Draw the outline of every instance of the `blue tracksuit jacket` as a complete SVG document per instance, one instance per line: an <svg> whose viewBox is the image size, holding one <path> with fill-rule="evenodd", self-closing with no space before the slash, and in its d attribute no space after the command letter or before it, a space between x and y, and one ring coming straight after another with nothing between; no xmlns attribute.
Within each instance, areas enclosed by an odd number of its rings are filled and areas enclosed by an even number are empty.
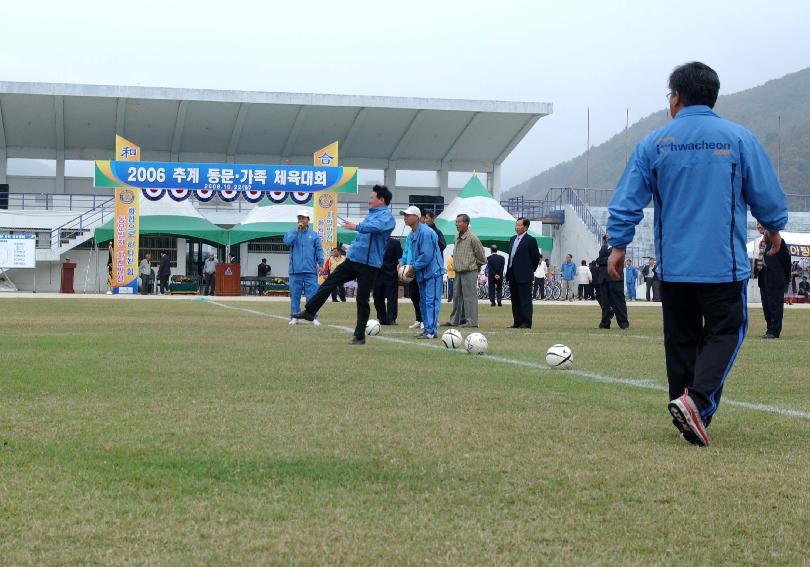
<svg viewBox="0 0 810 567"><path fill-rule="evenodd" d="M751 275L746 250L746 209L750 206L752 215L769 230L782 230L788 219L786 199L767 155L752 134L737 124L720 118L706 106L696 105L681 109L671 123L649 135L638 144L609 203L608 237L610 245L625 249L633 239L635 227L643 217L643 208L653 199L655 244L659 279L672 282L718 283L746 280Z"/></svg>
<svg viewBox="0 0 810 567"><path fill-rule="evenodd" d="M384 207L370 208L366 218L356 226L357 235L348 252L347 259L376 268L381 268L386 244L395 226L395 221L388 208Z"/></svg>
<svg viewBox="0 0 810 567"><path fill-rule="evenodd" d="M293 229L287 232L283 238L284 244L290 247L290 252L288 268L288 274L317 274L323 264L324 260L321 241L317 233L310 228L305 231L300 231Z"/></svg>

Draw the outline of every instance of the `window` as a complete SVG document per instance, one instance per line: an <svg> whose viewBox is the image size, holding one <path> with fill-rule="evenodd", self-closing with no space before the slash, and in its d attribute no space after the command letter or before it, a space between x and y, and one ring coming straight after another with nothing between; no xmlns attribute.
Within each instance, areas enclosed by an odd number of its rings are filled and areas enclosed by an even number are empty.
<svg viewBox="0 0 810 567"><path fill-rule="evenodd" d="M248 252L267 253L289 253L289 247L283 243L283 237L279 236L265 239L249 241L248 246Z"/></svg>
<svg viewBox="0 0 810 567"><path fill-rule="evenodd" d="M138 259L138 263L148 252L151 256L151 265L157 268L159 261L161 251L165 251L169 255L171 267L177 267L177 237L160 235L140 236Z"/></svg>

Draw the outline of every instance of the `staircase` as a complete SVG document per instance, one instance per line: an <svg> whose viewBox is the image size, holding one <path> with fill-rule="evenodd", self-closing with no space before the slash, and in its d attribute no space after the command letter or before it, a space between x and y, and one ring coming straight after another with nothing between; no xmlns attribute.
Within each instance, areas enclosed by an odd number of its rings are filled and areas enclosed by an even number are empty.
<svg viewBox="0 0 810 567"><path fill-rule="evenodd" d="M59 261L63 254L88 240L94 236L94 229L112 218L114 214L114 198L109 198L60 226L51 230L50 235L50 246L42 247L41 243L36 252L36 261Z"/></svg>

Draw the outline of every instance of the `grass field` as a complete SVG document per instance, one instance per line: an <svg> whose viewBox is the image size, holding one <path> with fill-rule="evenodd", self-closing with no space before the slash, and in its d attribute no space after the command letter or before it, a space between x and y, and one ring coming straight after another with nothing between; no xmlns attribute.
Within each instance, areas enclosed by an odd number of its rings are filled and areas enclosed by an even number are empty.
<svg viewBox="0 0 810 567"><path fill-rule="evenodd" d="M489 339L489 356L477 357L424 346L402 323L362 347L348 347L349 332L329 325L354 326L354 304L326 304L320 328L286 325L286 303L205 301L107 299L0 299L0 564L319 564L800 565L810 561L810 310L787 310L783 340L766 342L755 338L765 330L760 310L751 310L751 329L726 386L724 399L798 411L790 416L722 402L709 431L713 445L702 450L681 441L666 413L665 381L659 308L630 306L631 331L598 331L596 307L536 305L533 331L507 330L510 309L481 306L481 330ZM559 341L573 347L575 370L553 371L543 368L544 349ZM400 322L410 322L411 306L402 302Z"/></svg>

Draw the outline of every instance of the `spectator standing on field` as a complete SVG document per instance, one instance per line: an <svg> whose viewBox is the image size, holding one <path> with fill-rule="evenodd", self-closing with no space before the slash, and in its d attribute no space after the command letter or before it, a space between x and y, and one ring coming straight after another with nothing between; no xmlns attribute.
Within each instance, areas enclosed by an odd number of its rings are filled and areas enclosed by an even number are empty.
<svg viewBox="0 0 810 567"><path fill-rule="evenodd" d="M576 266L572 259L572 254L567 254L565 261L561 266L562 276L562 287L561 299L572 301L574 300L575 292Z"/></svg>
<svg viewBox="0 0 810 567"><path fill-rule="evenodd" d="M487 258L488 284L488 296L492 306L502 306L503 282L505 262L505 258L498 253L497 245L492 244L490 248L491 252Z"/></svg>
<svg viewBox="0 0 810 567"><path fill-rule="evenodd" d="M139 273L141 277L141 294L148 295L151 279L151 255L146 253L139 266Z"/></svg>
<svg viewBox="0 0 810 567"><path fill-rule="evenodd" d="M632 260L628 259L626 262L625 271L625 280L627 299L630 301L636 301L636 289L638 277L638 269L633 264Z"/></svg>
<svg viewBox="0 0 810 567"><path fill-rule="evenodd" d="M535 299L545 300L545 288L547 269L548 265L541 253L540 260L534 274L534 283L532 297Z"/></svg>
<svg viewBox="0 0 810 567"><path fill-rule="evenodd" d="M477 282L481 267L486 264L483 247L479 239L469 228L470 218L467 214L461 214L456 217L456 224L457 232L453 254L453 263L456 276L454 290L453 308L449 320L442 326L478 327L478 305ZM467 320L462 325L462 319Z"/></svg>
<svg viewBox="0 0 810 567"><path fill-rule="evenodd" d="M214 295L215 291L216 277L215 279L216 267L218 262L213 252L209 252L203 267L203 271L204 295Z"/></svg>
<svg viewBox="0 0 810 567"><path fill-rule="evenodd" d="M169 256L165 251L161 251L160 256L158 273L159 283L160 281L161 294L166 294L168 291L168 283L171 272L170 260Z"/></svg>
<svg viewBox="0 0 810 567"><path fill-rule="evenodd" d="M583 259L580 266L577 269L576 275L578 287L578 299L590 299L589 290L592 279L591 271L587 265L586 260Z"/></svg>

